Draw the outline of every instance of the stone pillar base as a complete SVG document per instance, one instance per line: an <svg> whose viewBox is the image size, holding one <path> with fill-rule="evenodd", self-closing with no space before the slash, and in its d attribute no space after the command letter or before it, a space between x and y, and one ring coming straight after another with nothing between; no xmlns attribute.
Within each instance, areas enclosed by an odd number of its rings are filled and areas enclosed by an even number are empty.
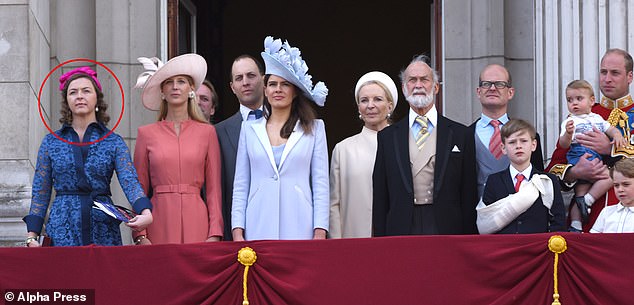
<svg viewBox="0 0 634 305"><path fill-rule="evenodd" d="M22 219L28 212L30 206L32 173L33 169L28 160L4 160L0 162L0 191L0 246L22 246L26 235L26 227Z"/></svg>

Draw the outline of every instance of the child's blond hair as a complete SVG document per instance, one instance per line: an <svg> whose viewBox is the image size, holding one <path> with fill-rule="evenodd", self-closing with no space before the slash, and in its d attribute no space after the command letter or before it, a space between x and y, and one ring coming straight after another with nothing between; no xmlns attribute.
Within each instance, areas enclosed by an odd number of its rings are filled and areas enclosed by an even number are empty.
<svg viewBox="0 0 634 305"><path fill-rule="evenodd" d="M613 167L609 169L610 176L613 180L613 173L616 171L620 173L624 176L630 178L634 178L634 159L630 158L623 158L615 163Z"/></svg>
<svg viewBox="0 0 634 305"><path fill-rule="evenodd" d="M585 80L573 80L567 85L566 90L571 89L582 89L586 90L589 94L590 97L594 97L594 90L591 84Z"/></svg>

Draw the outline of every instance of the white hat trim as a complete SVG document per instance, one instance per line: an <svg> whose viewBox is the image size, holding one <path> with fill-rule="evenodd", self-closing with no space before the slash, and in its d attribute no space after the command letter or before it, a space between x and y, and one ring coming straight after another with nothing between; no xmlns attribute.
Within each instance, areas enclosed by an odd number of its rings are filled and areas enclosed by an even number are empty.
<svg viewBox="0 0 634 305"><path fill-rule="evenodd" d="M393 100L393 109L397 109L396 108L398 101L398 91L396 85L392 79L386 74L382 72L378 71L373 71L365 74L359 79L355 87L355 101L358 101L358 95L362 85L370 81L376 81L381 83L386 86L392 96Z"/></svg>

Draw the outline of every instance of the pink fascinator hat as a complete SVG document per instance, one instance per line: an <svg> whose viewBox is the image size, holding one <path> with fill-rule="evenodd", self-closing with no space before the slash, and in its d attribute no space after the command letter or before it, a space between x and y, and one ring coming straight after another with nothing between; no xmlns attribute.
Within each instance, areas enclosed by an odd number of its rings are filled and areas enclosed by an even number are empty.
<svg viewBox="0 0 634 305"><path fill-rule="evenodd" d="M60 85L59 88L60 91L63 91L69 78L74 75L77 74L84 74L88 76L93 79L93 80L100 91L103 91L102 87L97 77L97 73L89 67L85 66L83 67L76 68L65 73L59 78Z"/></svg>

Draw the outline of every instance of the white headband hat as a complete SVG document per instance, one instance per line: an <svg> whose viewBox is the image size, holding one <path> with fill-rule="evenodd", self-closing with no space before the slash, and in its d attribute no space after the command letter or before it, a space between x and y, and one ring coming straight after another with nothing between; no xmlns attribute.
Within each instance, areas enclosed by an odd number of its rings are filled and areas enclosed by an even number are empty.
<svg viewBox="0 0 634 305"><path fill-rule="evenodd" d="M264 41L264 51L261 55L265 63L266 69L265 74L271 74L281 77L298 87L304 94L307 97L319 106L323 107L328 94L328 90L326 86L323 82L319 82L313 86L312 76L308 74L308 67L305 62L301 57L301 53L299 49L295 47L291 47L286 40L283 44L280 38L274 40L272 36L267 36Z"/></svg>
<svg viewBox="0 0 634 305"><path fill-rule="evenodd" d="M396 108L398 100L398 93L396 85L392 79L386 74L382 72L378 71L373 71L365 74L359 79L356 85L355 90L355 101L358 101L358 95L361 88L364 84L370 81L376 81L382 83L389 91L392 96L393 102L393 109L397 109Z"/></svg>
<svg viewBox="0 0 634 305"><path fill-rule="evenodd" d="M195 91L200 86L206 77L207 69L207 64L204 58L197 54L190 53L174 57L164 64L156 57L150 58L142 57L136 58L143 66L146 71L139 75L135 88L143 88L142 97L143 104L147 109L156 111L160 109L161 101L161 84L168 78L178 75L185 75L189 76L193 79L195 88L191 88Z"/></svg>

